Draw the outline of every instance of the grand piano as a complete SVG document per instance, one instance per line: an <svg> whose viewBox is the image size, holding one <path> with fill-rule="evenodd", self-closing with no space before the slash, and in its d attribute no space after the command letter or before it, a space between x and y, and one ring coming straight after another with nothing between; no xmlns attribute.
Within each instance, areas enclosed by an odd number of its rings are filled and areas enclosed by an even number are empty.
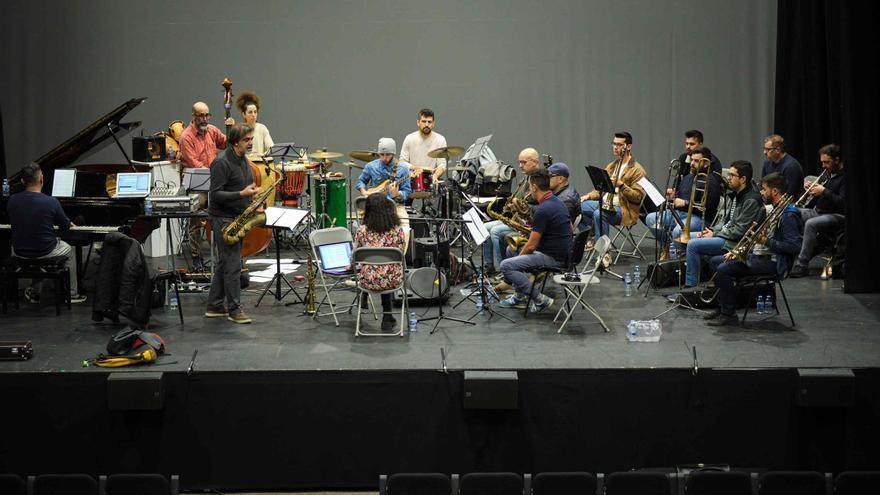
<svg viewBox="0 0 880 495"><path fill-rule="evenodd" d="M55 170L62 168L76 168L77 176L74 197L58 198L66 214L78 226L62 238L73 246L81 247L102 239L108 232L121 231L143 243L150 234L159 224L158 219L143 218L143 198L111 198L107 191L107 179L120 172L149 171L148 167L132 164L119 144L118 137L140 126L142 122L120 122L126 115L147 98L143 97L126 101L73 136L34 161L41 166L44 177L43 193L50 194ZM112 164L86 164L77 162L101 150L112 142L119 146L124 159ZM11 238L7 208L7 198L0 198L0 259L10 255ZM21 171L9 178L11 192L14 194L24 188L21 181ZM82 263L78 249L78 263Z"/></svg>

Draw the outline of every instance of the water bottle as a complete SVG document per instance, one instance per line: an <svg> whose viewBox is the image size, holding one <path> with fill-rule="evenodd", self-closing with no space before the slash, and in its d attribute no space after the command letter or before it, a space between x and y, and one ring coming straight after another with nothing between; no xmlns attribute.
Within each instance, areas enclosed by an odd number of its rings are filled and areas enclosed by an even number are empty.
<svg viewBox="0 0 880 495"><path fill-rule="evenodd" d="M677 243L673 242L670 243L669 254L668 259L671 260L677 260L678 258L678 250Z"/></svg>
<svg viewBox="0 0 880 495"><path fill-rule="evenodd" d="M765 310L764 296L760 295L757 296L756 306L756 310L757 314L764 314Z"/></svg>
<svg viewBox="0 0 880 495"><path fill-rule="evenodd" d="M632 294L632 280L631 275L628 271L624 276L625 294L626 297L630 297Z"/></svg>
<svg viewBox="0 0 880 495"><path fill-rule="evenodd" d="M151 199L148 197L144 199L144 215L149 216L153 215L153 207Z"/></svg>
<svg viewBox="0 0 880 495"><path fill-rule="evenodd" d="M764 305L764 314L771 314L774 312L773 305L773 296L769 294L765 296Z"/></svg>
<svg viewBox="0 0 880 495"><path fill-rule="evenodd" d="M659 342L662 334L662 328L659 320L653 319L655 320L639 321L631 320L627 328L627 340L633 342Z"/></svg>
<svg viewBox="0 0 880 495"><path fill-rule="evenodd" d="M409 322L409 330L411 333L417 331L417 326L418 320L414 311L410 311Z"/></svg>
<svg viewBox="0 0 880 495"><path fill-rule="evenodd" d="M636 264L634 267L633 276L633 284L637 287L640 285L641 281L640 265Z"/></svg>
<svg viewBox="0 0 880 495"><path fill-rule="evenodd" d="M173 285L169 284L168 289L168 296L167 298L168 302L168 306L170 310L176 310L178 306L177 294L175 290Z"/></svg>
<svg viewBox="0 0 880 495"><path fill-rule="evenodd" d="M7 178L4 178L2 184L2 196L5 197L9 197L10 195L10 187L9 182Z"/></svg>
<svg viewBox="0 0 880 495"><path fill-rule="evenodd" d="M477 282L477 298L475 302L475 306L477 314L482 314L484 308L483 301L483 287L482 282Z"/></svg>
<svg viewBox="0 0 880 495"><path fill-rule="evenodd" d="M632 342L637 341L638 337L638 332L636 326L636 322L632 319L627 326L627 339Z"/></svg>

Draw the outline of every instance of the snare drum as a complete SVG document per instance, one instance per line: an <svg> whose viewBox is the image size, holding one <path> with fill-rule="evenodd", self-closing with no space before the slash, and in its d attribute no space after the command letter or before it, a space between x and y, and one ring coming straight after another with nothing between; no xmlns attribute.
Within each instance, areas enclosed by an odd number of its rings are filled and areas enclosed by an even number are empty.
<svg viewBox="0 0 880 495"><path fill-rule="evenodd" d="M283 206L298 206L300 197L304 191L306 174L306 163L302 162L284 162L280 167L285 179L282 183L277 186L281 198Z"/></svg>
<svg viewBox="0 0 880 495"><path fill-rule="evenodd" d="M347 228L346 193L346 182L344 177L329 177L321 179L315 176L312 187L312 201L315 206L315 216L318 221L318 228L340 227ZM322 190L326 190L326 212L329 218L321 216L325 211L322 200Z"/></svg>
<svg viewBox="0 0 880 495"><path fill-rule="evenodd" d="M419 173L413 174L410 179L412 191L410 197L414 199L432 197L432 192L431 187L433 180L433 170L423 170Z"/></svg>

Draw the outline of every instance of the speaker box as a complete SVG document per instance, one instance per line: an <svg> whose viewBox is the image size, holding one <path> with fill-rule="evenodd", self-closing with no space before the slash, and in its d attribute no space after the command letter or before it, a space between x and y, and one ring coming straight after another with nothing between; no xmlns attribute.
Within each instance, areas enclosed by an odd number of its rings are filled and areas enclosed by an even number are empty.
<svg viewBox="0 0 880 495"><path fill-rule="evenodd" d="M653 263L648 266L646 277L654 288L661 288L674 286L678 286L680 276L683 281L684 273L684 260L668 260L656 264Z"/></svg>
<svg viewBox="0 0 880 495"><path fill-rule="evenodd" d="M149 162L164 161L166 158L166 142L164 136L134 136L132 139L132 160L142 162Z"/></svg>
<svg viewBox="0 0 880 495"><path fill-rule="evenodd" d="M854 375L851 369L798 369L799 382L797 402L800 407L849 407L854 404L855 390L855 382Z"/></svg>
<svg viewBox="0 0 880 495"><path fill-rule="evenodd" d="M518 409L518 376L516 371L464 371L464 409Z"/></svg>
<svg viewBox="0 0 880 495"><path fill-rule="evenodd" d="M164 402L163 377L163 372L118 372L109 374L107 381L108 387L108 403L110 411L155 410L161 410Z"/></svg>

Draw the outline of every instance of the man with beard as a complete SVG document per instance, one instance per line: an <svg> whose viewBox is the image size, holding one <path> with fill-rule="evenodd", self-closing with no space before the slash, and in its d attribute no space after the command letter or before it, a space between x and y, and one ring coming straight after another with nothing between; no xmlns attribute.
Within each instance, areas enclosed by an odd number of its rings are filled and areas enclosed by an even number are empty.
<svg viewBox="0 0 880 495"><path fill-rule="evenodd" d="M258 193L259 189L255 184L250 166L245 156L253 141L254 130L249 124L243 123L232 126L228 137L230 146L211 162L210 214L216 255L205 317L211 318L224 317L233 322L242 324L251 323L251 319L241 309L240 298L241 242L231 245L226 243L223 237L223 229L227 226L249 206L252 197Z"/></svg>
<svg viewBox="0 0 880 495"><path fill-rule="evenodd" d="M792 156L785 151L785 143L783 137L777 134L773 134L765 138L763 146L763 153L765 157L762 169L762 177L774 172L781 173L786 179L788 187L787 193L796 199L801 193L804 176L803 169L800 163Z"/></svg>
<svg viewBox="0 0 880 495"><path fill-rule="evenodd" d="M447 142L444 136L434 131L435 123L435 114L430 108L424 108L419 111L417 123L418 130L407 135L402 144L399 157L401 161L412 164L414 168L413 174L420 168L433 170L433 181L437 181L445 173L446 162L445 158L432 158L427 155L429 151L447 146Z"/></svg>
<svg viewBox="0 0 880 495"><path fill-rule="evenodd" d="M227 141L227 136L216 127L208 123L211 117L210 109L205 102L195 102L192 108L192 120L183 132L180 139L180 158L183 169L190 168L209 168L217 155L217 151L226 147ZM193 258L199 258L201 253L200 247L203 237L201 222L191 220L189 229L190 250ZM199 209L204 209L207 205L208 194L203 192L197 192L199 199ZM230 117L224 123L228 125L234 125L234 120Z"/></svg>

